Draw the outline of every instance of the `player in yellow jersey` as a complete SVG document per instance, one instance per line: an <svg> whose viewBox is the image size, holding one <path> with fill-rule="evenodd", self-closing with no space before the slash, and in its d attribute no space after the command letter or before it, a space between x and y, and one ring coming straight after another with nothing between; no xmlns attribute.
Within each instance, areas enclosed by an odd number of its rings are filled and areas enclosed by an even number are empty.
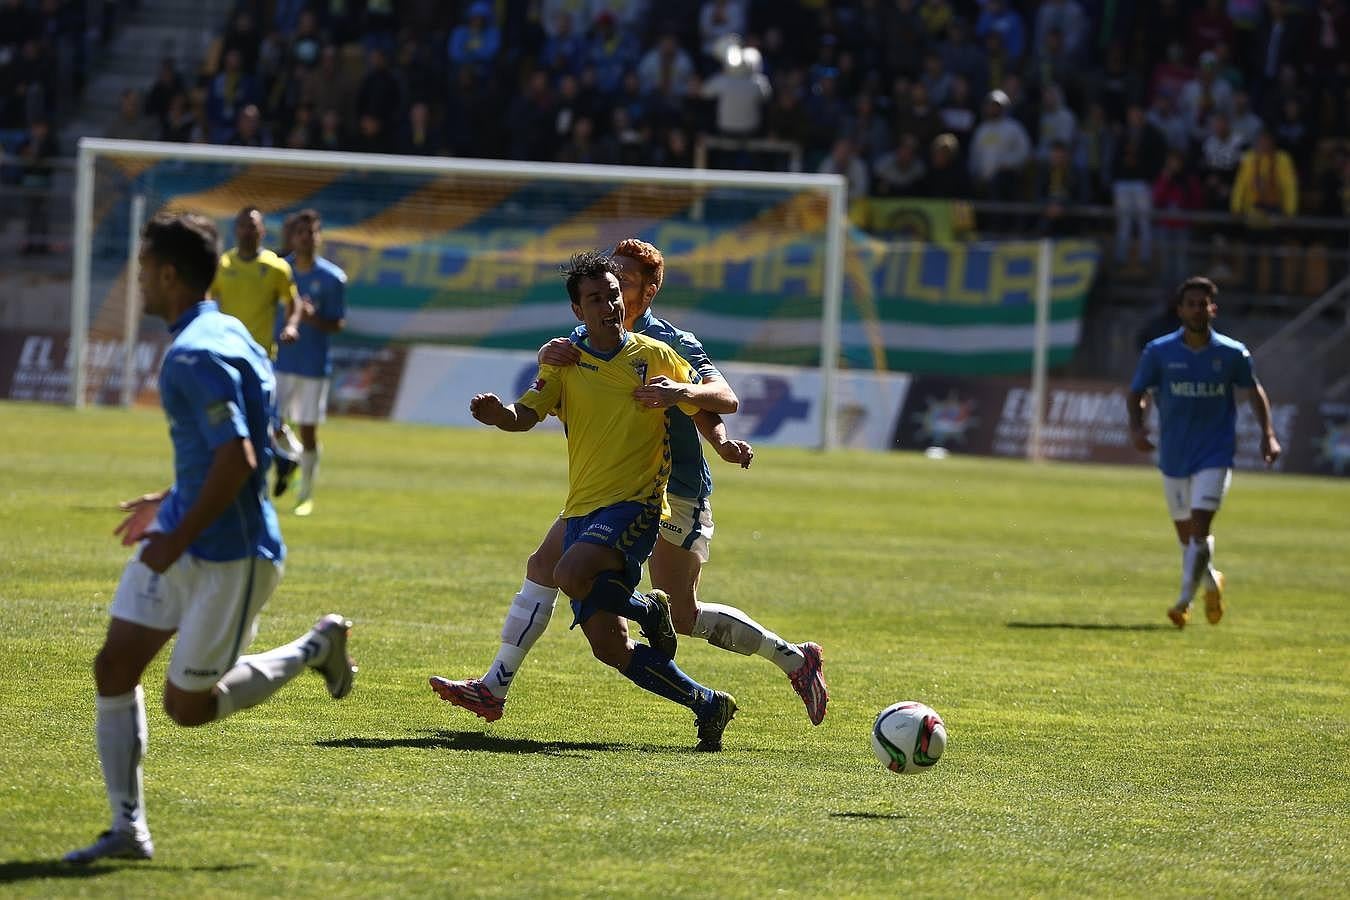
<svg viewBox="0 0 1350 900"><path fill-rule="evenodd" d="M527 431L552 412L566 424L569 459L569 492L563 515L565 524L564 551L553 572L555 583L571 598L574 614L596 657L648 691L692 709L696 716L700 750L720 751L723 732L737 709L732 696L702 686L681 671L673 660L677 640L666 595L658 590L644 596L635 590L656 541L663 512L668 512L665 491L670 472L669 438L664 408L639 404L632 392L655 379L688 384L699 376L670 346L625 330L623 298L611 259L595 251L575 255L565 273L573 311L587 331L577 344L583 358L573 367L541 366L537 382L516 402L506 406L493 394L475 395L470 412L480 421L506 431ZM651 646L636 644L629 639L625 618L639 623ZM442 678L431 678L432 686L440 692ZM698 409L683 403L682 410L691 415Z"/></svg>
<svg viewBox="0 0 1350 900"><path fill-rule="evenodd" d="M258 207L246 206L237 213L235 220L236 247L221 256L216 275L208 291L217 302L221 312L239 319L256 342L276 358L276 341L293 344L298 338L303 309L290 265L272 251L261 246L266 231L263 216ZM290 477L298 465L301 449L299 442L284 423L278 420L273 429L273 442L277 452L274 492L278 497L285 492ZM278 306L285 309L285 322L281 329L277 330Z"/></svg>

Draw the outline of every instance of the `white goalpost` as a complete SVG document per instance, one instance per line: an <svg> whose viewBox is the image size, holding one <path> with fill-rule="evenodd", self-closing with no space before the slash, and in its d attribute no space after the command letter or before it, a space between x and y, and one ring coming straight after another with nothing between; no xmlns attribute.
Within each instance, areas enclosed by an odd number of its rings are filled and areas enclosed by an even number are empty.
<svg viewBox="0 0 1350 900"><path fill-rule="evenodd" d="M829 450L838 444L836 375L839 370L846 231L846 182L840 175L722 171L502 161L194 145L84 138L79 142L75 199L74 250L70 326L71 404L81 408L89 402L88 360L95 295L96 232L114 218L132 232L142 220L175 201L189 208L197 195L188 190L185 197L127 187L122 202L100 203L96 193L101 169L120 166L116 177L131 181L156 164L179 170L211 165L233 173L263 167L282 183L310 179L319 186L339 177L364 178L372 191L380 189L379 179L410 176L443 180L442 192L428 197L453 198L459 185L471 194L478 190L475 180L592 190L598 202L605 189L628 186L634 191L661 189L701 201L681 215L702 215L704 199L724 191L723 208L734 208L737 198L761 195L814 197L823 214L819 229L793 232L791 218L774 224L782 236L818 246L821 272L817 292L800 300L820 309L817 357L820 380L820 448ZM127 279L125 308L116 329L125 345L123 398L131 397L132 363L139 317L134 279L134 234L112 248L102 247L98 257L117 267L116 279ZM718 236L719 248L742 264L734 228ZM388 231L416 241L420 218ZM704 326L698 331L705 344L721 337ZM293 190L287 201L302 202L305 193ZM425 200L417 215L429 216L430 202ZM343 196L354 204L359 185ZM640 209L639 219L663 214ZM705 322L726 321L714 311ZM509 203L496 196L487 202ZM236 184L249 184L241 175ZM364 221L379 220L378 213Z"/></svg>

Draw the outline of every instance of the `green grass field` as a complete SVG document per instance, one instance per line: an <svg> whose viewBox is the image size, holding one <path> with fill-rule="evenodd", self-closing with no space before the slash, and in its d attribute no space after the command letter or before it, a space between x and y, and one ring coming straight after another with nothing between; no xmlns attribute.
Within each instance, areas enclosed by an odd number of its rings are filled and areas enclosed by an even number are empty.
<svg viewBox="0 0 1350 900"><path fill-rule="evenodd" d="M1230 616L1213 628L1198 613L1184 633L1165 622L1179 560L1155 471L898 455L761 450L752 471L717 468L717 537L702 588L705 599L736 604L785 637L822 643L833 702L816 729L773 664L685 640L678 661L694 678L735 693L742 707L721 754L695 754L692 715L644 693L594 660L562 608L517 680L504 719L490 726L439 701L425 685L428 674L479 675L495 651L502 615L566 489L562 439L339 420L324 427L326 455L315 516L282 519L291 557L255 647L288 641L328 610L349 614L361 673L350 699L333 704L314 675L300 678L267 704L206 729L177 729L161 712L162 658L146 676L151 728L145 788L157 859L69 870L53 861L106 827L107 809L93 746L91 662L126 553L111 536L118 501L168 482L169 450L161 415L0 404L0 735L0 894L54 896L794 896L1343 896L1350 879L1350 482L1240 473L1216 526L1219 565L1229 574ZM874 714L899 699L921 699L942 712L951 736L946 757L925 776L892 776L873 759L867 739Z"/></svg>

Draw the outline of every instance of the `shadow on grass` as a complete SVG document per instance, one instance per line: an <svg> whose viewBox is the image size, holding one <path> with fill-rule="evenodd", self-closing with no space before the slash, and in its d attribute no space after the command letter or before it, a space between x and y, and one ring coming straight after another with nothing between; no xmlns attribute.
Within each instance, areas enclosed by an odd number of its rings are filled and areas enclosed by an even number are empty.
<svg viewBox="0 0 1350 900"><path fill-rule="evenodd" d="M457 732L438 730L418 732L419 736L396 738L374 738L354 737L316 741L315 745L321 747L355 749L392 749L401 748L506 753L516 754L579 755L591 752L695 753L692 746L666 746L617 742L542 741L532 739L499 737L481 732Z"/></svg>
<svg viewBox="0 0 1350 900"><path fill-rule="evenodd" d="M1159 623L1118 624L1104 623L1043 622L1030 622L1013 621L1006 623L1007 628L1028 629L1059 629L1082 630L1121 631L1140 631L1175 630L1172 626Z"/></svg>
<svg viewBox="0 0 1350 900"><path fill-rule="evenodd" d="M829 813L829 818L844 819L875 820L895 820L908 818L907 814L897 813L889 813L854 811L845 811L841 812L833 812Z"/></svg>
<svg viewBox="0 0 1350 900"><path fill-rule="evenodd" d="M0 862L0 884L5 884L38 879L62 879L91 878L126 870L134 870L147 873L196 872L220 873L252 868L253 864L232 863L228 864L185 866L167 866L143 860L114 860L84 865L70 864L58 859L45 860L16 860Z"/></svg>

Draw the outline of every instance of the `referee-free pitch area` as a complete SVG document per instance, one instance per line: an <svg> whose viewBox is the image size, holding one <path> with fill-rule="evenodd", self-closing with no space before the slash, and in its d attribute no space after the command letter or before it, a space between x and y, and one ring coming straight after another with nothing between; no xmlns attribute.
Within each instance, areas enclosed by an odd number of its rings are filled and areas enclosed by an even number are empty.
<svg viewBox="0 0 1350 900"><path fill-rule="evenodd" d="M721 754L695 754L692 714L647 694L593 660L563 606L517 678L503 720L489 726L435 698L426 677L481 675L528 556L563 502L567 453L560 435L438 429L339 419L323 427L325 455L312 518L281 517L290 554L286 576L264 615L258 647L286 641L330 610L351 616L360 674L351 697L334 704L316 675L298 679L265 705L204 729L177 729L160 710L163 659L146 676L150 737L144 777L156 859L71 870L53 861L106 828L108 813L93 745L91 664L126 552L112 537L119 502L171 480L167 430L161 414L0 404L0 735L0 893L21 895L192 896L720 896L1337 895L1350 879L1350 482L1240 473L1216 523L1217 565L1229 575L1229 616L1215 628L1198 612L1180 633L1163 616L1175 593L1179 555L1154 470L762 449L748 472L715 462L717 534L702 586L705 599L735 604L788 639L822 644L832 699L824 725L813 729L785 677L769 662L682 640L678 661L694 678L735 694L741 706ZM874 760L867 737L875 713L900 699L921 699L943 714L951 738L945 757L925 776L892 776Z"/></svg>

